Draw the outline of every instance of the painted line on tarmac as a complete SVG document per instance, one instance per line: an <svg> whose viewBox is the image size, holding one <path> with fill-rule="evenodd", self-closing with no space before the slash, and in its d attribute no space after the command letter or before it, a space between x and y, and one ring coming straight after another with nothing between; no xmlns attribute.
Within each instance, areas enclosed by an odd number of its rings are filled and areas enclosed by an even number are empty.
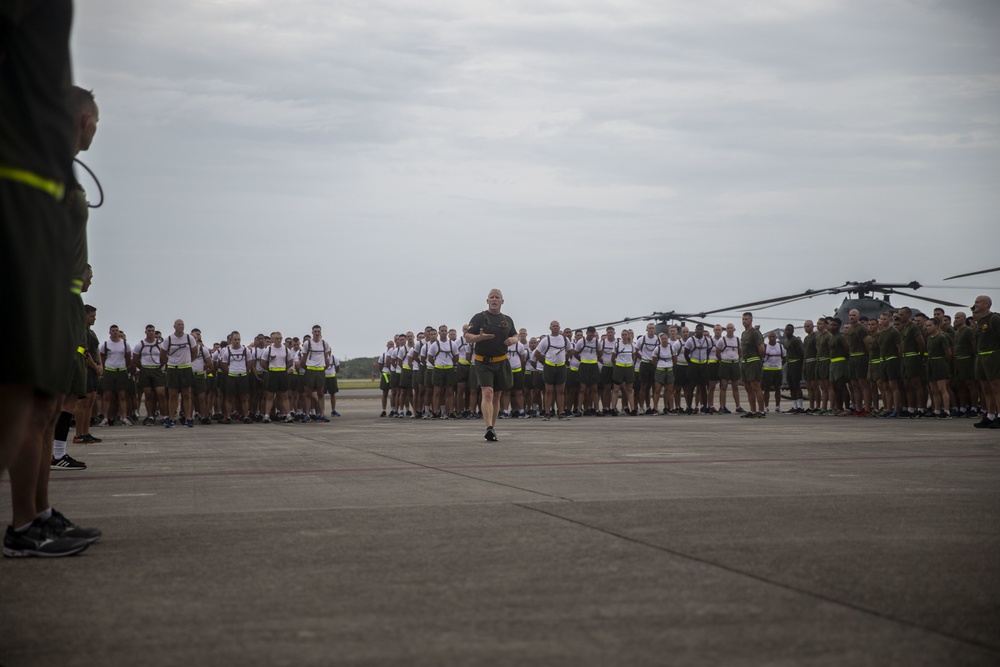
<svg viewBox="0 0 1000 667"><path fill-rule="evenodd" d="M106 475L50 478L50 482L105 481L109 480L257 476L336 474L385 472L441 471L464 470L494 470L536 468L627 466L710 464L798 463L879 462L937 460L958 460L999 459L1000 454L944 454L940 455L916 455L849 457L758 458L730 459L692 459L670 460L550 462L546 463L508 463L453 465L418 465L352 468L197 472L158 473L133 475Z"/></svg>

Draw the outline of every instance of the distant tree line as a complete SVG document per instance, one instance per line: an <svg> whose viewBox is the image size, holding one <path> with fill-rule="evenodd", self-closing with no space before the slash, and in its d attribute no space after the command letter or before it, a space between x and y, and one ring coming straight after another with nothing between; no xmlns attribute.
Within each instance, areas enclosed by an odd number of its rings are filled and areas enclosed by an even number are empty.
<svg viewBox="0 0 1000 667"><path fill-rule="evenodd" d="M370 379L372 366L376 357L362 357L342 361L338 373L338 378L351 379Z"/></svg>

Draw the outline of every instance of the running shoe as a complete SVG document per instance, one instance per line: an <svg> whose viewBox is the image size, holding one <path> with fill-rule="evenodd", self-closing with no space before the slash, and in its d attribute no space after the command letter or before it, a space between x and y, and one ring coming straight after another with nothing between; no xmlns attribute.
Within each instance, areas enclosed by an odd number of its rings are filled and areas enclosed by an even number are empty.
<svg viewBox="0 0 1000 667"><path fill-rule="evenodd" d="M175 425L174 421L170 418L166 418L165 420L164 418L163 424L165 428L171 428Z"/></svg>
<svg viewBox="0 0 1000 667"><path fill-rule="evenodd" d="M102 530L95 528L87 528L78 526L73 523L58 511L52 508L50 517L43 523L60 537L86 540L88 544L96 542L102 536Z"/></svg>
<svg viewBox="0 0 1000 667"><path fill-rule="evenodd" d="M738 406L735 411L738 414L746 414L745 410L742 407Z"/></svg>
<svg viewBox="0 0 1000 667"><path fill-rule="evenodd" d="M497 442L498 438L493 427L487 427L485 435L485 440L492 442Z"/></svg>
<svg viewBox="0 0 1000 667"><path fill-rule="evenodd" d="M185 422L185 426L189 428L193 428L194 426L194 421L191 419L187 419Z"/></svg>
<svg viewBox="0 0 1000 667"><path fill-rule="evenodd" d="M3 545L3 555L10 558L21 557L59 557L76 555L89 547L90 543L83 539L66 537L62 537L46 524L36 520L24 532L16 532L12 526L8 526L5 535Z"/></svg>
<svg viewBox="0 0 1000 667"><path fill-rule="evenodd" d="M58 459L52 456L50 467L51 470L82 470L87 468L86 463L74 459L67 454Z"/></svg>

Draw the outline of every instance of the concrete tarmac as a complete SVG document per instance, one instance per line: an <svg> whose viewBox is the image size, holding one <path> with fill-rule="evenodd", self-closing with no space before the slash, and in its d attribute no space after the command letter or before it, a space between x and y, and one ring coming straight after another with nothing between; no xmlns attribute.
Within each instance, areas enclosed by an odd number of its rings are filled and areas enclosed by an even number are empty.
<svg viewBox="0 0 1000 667"><path fill-rule="evenodd" d="M485 443L480 421L381 420L377 401L366 398L338 402L343 416L325 424L94 428L101 445L70 445L70 453L90 466L83 472L52 471L51 494L57 508L79 524L102 527L104 537L77 558L0 560L0 666L57 665L871 665L1000 665L1000 432L972 429L972 420L892 420L774 415L758 421L729 416L581 418L565 421L505 420L498 423L499 443ZM0 510L10 519L9 485L0 483Z"/></svg>

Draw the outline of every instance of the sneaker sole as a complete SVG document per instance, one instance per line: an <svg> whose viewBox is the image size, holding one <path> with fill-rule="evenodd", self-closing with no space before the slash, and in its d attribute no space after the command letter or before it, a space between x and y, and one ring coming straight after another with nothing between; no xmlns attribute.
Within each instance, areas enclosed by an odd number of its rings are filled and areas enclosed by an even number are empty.
<svg viewBox="0 0 1000 667"><path fill-rule="evenodd" d="M85 542L80 548L69 551L57 553L52 553L26 549L11 549L7 547L2 548L4 557L11 558L34 557L50 558L74 556L84 551L90 546L90 542Z"/></svg>

